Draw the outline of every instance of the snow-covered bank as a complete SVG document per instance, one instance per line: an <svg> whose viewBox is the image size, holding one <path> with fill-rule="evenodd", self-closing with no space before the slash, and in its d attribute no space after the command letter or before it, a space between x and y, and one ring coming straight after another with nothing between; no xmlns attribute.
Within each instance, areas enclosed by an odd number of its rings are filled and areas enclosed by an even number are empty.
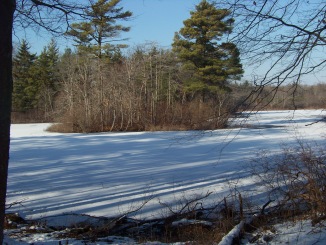
<svg viewBox="0 0 326 245"><path fill-rule="evenodd" d="M258 112L244 121L234 123L243 125L247 127L204 132L149 132L82 134L68 134L52 133L44 131L49 124L22 124L12 125L10 160L7 203L19 203L11 208L9 212L18 212L23 218L32 219L68 213L76 213L112 217L136 209L145 201L152 199L142 210L137 213L138 218L162 217L162 207L158 202L172 203L186 196L194 196L214 192L207 201L216 202L229 193L228 187L232 181L236 182L238 187L250 194L253 200L260 198L261 189L255 185L247 167L248 162L259 149L268 149L273 152L280 152L280 144L294 144L296 137L321 144L325 143L326 124L322 121L316 124L326 113L321 110L301 110L296 112L288 111Z"/></svg>

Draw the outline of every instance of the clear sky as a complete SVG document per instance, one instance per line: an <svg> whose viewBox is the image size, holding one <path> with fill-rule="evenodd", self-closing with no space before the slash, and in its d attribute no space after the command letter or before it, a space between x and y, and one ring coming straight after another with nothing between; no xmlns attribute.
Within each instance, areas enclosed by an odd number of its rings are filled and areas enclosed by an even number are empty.
<svg viewBox="0 0 326 245"><path fill-rule="evenodd" d="M153 41L158 43L158 45L165 47L169 47L173 40L174 33L180 30L183 25L183 21L190 17L190 11L194 9L195 5L201 1L199 0L124 0L122 3L125 9L134 12L134 20L130 21L131 31L125 35L130 37L128 42L130 45L143 43L149 41Z"/></svg>
<svg viewBox="0 0 326 245"><path fill-rule="evenodd" d="M128 40L124 42L131 47L149 42L155 42L162 47L169 48L173 40L174 33L180 30L183 25L183 21L190 17L190 13L201 0L122 0L121 5L125 11L131 11L133 14L132 20L126 22L122 22L123 25L132 27L130 31L121 35L121 38L128 38ZM31 30L27 30L24 32L17 33L19 38L15 37L13 41L17 43L19 39L24 38L30 43L32 52L40 53L44 46L45 46L49 43L51 36L45 32L40 32L36 34ZM62 51L68 46L72 43L63 38L59 38L57 41L61 51Z"/></svg>
<svg viewBox="0 0 326 245"><path fill-rule="evenodd" d="M122 22L123 25L131 27L131 32L123 33L120 38L129 38L124 43L129 45L132 48L138 45L154 42L159 46L165 48L169 48L173 41L174 33L180 30L183 26L183 21L190 17L190 11L194 10L196 5L200 3L201 0L122 0L120 4L125 11L130 11L134 14L130 21ZM31 51L39 54L46 45L50 42L51 36L48 32L40 32L36 34L31 30L25 30L25 32L19 32L14 35L14 42L17 43L24 37L31 45ZM56 40L61 52L63 52L66 47L71 47L73 42L64 38L56 38ZM245 79L251 80L252 69L244 67L246 68ZM317 81L314 77L311 81Z"/></svg>

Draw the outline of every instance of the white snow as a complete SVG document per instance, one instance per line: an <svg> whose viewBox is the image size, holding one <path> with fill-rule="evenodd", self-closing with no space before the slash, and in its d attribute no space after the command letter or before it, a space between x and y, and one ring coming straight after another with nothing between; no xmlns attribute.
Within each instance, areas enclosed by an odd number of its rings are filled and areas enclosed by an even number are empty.
<svg viewBox="0 0 326 245"><path fill-rule="evenodd" d="M218 245L232 245L233 243L233 239L239 236L241 231L242 230L245 223L245 221L242 221L237 225L225 236L223 238Z"/></svg>
<svg viewBox="0 0 326 245"><path fill-rule="evenodd" d="M116 216L138 208L142 203L151 199L143 209L136 214L136 218L146 218L161 217L164 213L159 202L172 203L188 196L203 195L209 191L213 192L208 201L216 202L229 193L229 185L234 180L240 189L249 192L253 201L261 198L261 188L255 186L247 166L250 159L262 148L278 153L282 144L294 144L298 138L314 142L321 145L325 143L326 124L322 122L314 123L326 115L324 110L299 110L297 111L284 111L258 112L245 119L237 120L232 124L247 126L245 127L203 132L137 132L119 133L73 134L50 133L45 131L49 124L12 124L11 129L11 140L7 203L20 202L8 211L19 213L23 218L32 219L65 214L84 214L109 217Z"/></svg>
<svg viewBox="0 0 326 245"><path fill-rule="evenodd" d="M262 244L277 245L281 244L310 245L312 244L317 245L322 245L326 244L326 230L325 225L319 226L311 226L311 220L299 220L295 222L286 222L273 226L273 229L269 230L258 230L253 234L260 237L256 242L256 244ZM248 244L253 244L244 238L242 242L243 245Z"/></svg>

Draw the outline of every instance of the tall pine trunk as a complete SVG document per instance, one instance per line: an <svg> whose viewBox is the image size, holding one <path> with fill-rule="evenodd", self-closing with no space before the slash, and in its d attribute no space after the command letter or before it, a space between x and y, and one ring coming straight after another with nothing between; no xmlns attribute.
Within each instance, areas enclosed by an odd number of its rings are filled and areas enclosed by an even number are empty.
<svg viewBox="0 0 326 245"><path fill-rule="evenodd" d="M12 96L12 39L13 17L16 1L14 0L1 0L0 3L0 244L3 244L3 236L5 213L5 208L7 184L9 153L10 137L10 124Z"/></svg>

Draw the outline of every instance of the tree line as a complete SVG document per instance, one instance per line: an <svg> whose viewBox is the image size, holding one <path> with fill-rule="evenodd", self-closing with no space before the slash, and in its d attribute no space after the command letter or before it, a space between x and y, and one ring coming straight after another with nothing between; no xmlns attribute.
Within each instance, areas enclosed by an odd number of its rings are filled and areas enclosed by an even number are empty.
<svg viewBox="0 0 326 245"><path fill-rule="evenodd" d="M15 53L13 61L13 71L14 81L12 115L13 122L60 122L53 126L52 130L67 132L129 131L150 130L176 130L199 129L213 129L225 127L230 116L238 111L252 109L287 109L324 108L325 104L324 96L326 89L326 84L306 85L291 84L279 86L268 85L258 95L250 93L257 87L248 81L235 81L224 84L228 88L220 89L216 86L210 89L205 88L205 84L190 83L189 78L193 79L193 71L185 70L173 49L163 49L154 44L139 45L123 53L122 48L115 47L103 54L101 59L89 52L67 49L61 55L54 39L47 45L38 56L30 52L30 47L26 40L23 40Z"/></svg>
<svg viewBox="0 0 326 245"><path fill-rule="evenodd" d="M60 55L54 39L45 47L39 56L32 54L26 40L22 41L14 57L13 64L13 122L40 121L53 121L61 123L53 126L52 130L67 132L88 132L113 131L216 129L225 127L229 118L238 110L263 108L272 109L293 109L307 107L323 107L323 99L313 87L301 88L295 79L293 86L280 84L274 86L268 83L264 86L258 86L249 82L239 83L244 72L240 58L240 52L235 42L231 42L228 38L232 33L235 21L229 9L217 8L215 4L204 0L200 2L190 14L190 18L184 21L184 25L175 35L171 49L165 50L154 44L140 45L128 51L123 51L126 46L122 44L116 45L112 44L112 39L119 38L120 32L126 32L131 29L119 23L130 19L133 14L119 6L120 0L92 0L90 7L83 12L88 17L80 22L73 23L65 34L74 40L75 50L69 49ZM309 96L311 91L315 94L314 99Z"/></svg>
<svg viewBox="0 0 326 245"><path fill-rule="evenodd" d="M109 40L130 29L117 23L117 20L128 20L132 12L126 11L116 5L121 1L115 0L108 1L98 0L86 12L88 19L82 22L73 23L66 35L71 36L75 42L76 50L67 49L61 56L53 40L38 57L30 53L27 41L22 42L14 58L14 78L13 111L17 117L24 115L41 120L58 120L64 131L83 132L166 129L212 129L224 127L229 117L235 110L231 86L234 81L240 79L243 71L236 45L225 40L224 36L232 31L233 20L229 10L216 8L214 4L204 1L199 3L189 19L184 21L184 27L176 32L171 50L164 50L154 45L140 45L127 53L122 51L125 45L113 45Z"/></svg>
<svg viewBox="0 0 326 245"><path fill-rule="evenodd" d="M207 94L203 99L203 91L189 91L184 84L191 75L184 70L175 54L172 50L164 50L152 44L138 46L122 55L120 49L115 49L111 53L100 59L87 52L74 51L68 49L60 55L54 41L44 48L39 56L31 53L27 42L23 41L19 47L14 58L14 64L13 121L55 121L63 123L67 131L80 132L135 130L142 130L178 128L186 129L207 127L211 128L220 127L225 123L220 115L227 113L233 105L232 92L216 91L212 94Z"/></svg>
<svg viewBox="0 0 326 245"><path fill-rule="evenodd" d="M238 45L243 50L243 44L231 38L235 23L234 16L229 8L217 8L215 3L203 0L190 13L190 18L184 21L184 25L175 35L171 49L163 49L154 44L139 45L125 52L123 43L113 45L112 40L117 39L122 32L128 32L130 28L122 25L120 21L128 21L133 14L129 11L125 11L119 4L121 0L92 0L90 7L84 10L84 15L88 17L80 22L72 23L65 34L74 40L75 48L66 50L63 54L59 53L55 40L51 41L43 50L39 56L32 54L27 41L23 39L14 55L13 64L13 85L12 116L13 122L60 122L53 126L52 130L67 132L88 132L113 131L216 129L225 127L229 118L237 111L252 109L288 109L324 107L324 100L320 93L324 90L322 84L311 86L300 86L298 80L294 79L292 85L266 83L263 87L261 81L257 87L257 81L249 82L240 82L243 72Z"/></svg>

